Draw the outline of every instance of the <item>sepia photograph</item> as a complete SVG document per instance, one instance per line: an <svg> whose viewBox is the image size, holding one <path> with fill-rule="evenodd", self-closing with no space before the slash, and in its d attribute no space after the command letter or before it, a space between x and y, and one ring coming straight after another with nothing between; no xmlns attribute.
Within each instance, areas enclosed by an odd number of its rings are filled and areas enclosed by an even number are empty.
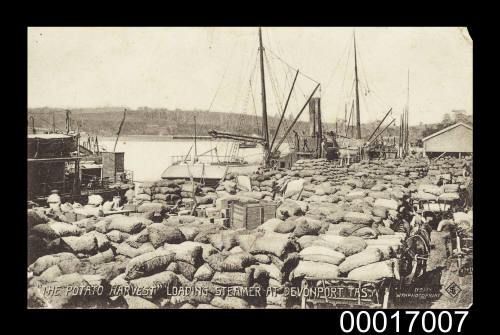
<svg viewBox="0 0 500 335"><path fill-rule="evenodd" d="M442 309L469 309L473 303L473 41L466 27L40 27L27 27L27 309L36 309Z"/></svg>

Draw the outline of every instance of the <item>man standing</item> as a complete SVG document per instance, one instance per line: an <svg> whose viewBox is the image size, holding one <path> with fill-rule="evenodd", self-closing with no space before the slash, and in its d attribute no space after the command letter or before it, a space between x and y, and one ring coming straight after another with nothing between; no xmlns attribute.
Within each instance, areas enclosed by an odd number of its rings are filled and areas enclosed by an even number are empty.
<svg viewBox="0 0 500 335"><path fill-rule="evenodd" d="M131 204L133 200L135 197L135 184L134 186L133 184L129 186L129 190L125 193L125 198L127 202L127 204Z"/></svg>

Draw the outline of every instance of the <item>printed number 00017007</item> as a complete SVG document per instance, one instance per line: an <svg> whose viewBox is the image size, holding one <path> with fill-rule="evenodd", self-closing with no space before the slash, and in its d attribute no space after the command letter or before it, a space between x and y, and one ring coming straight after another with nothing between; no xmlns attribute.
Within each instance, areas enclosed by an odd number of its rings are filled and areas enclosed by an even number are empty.
<svg viewBox="0 0 500 335"><path fill-rule="evenodd" d="M368 312L364 311L356 312L356 316L350 311L345 311L341 314L340 321L341 330L345 333L349 333L356 329L358 332L365 333L372 329L379 334L386 331L388 323L387 315L385 311L378 311L374 313L372 317ZM449 333L454 327L453 316L451 312L445 311L441 311L437 313L433 311L426 311L422 313L420 327L424 332L429 333L436 331L443 333ZM415 322L421 313L420 311L406 311L405 316L412 316L408 328L405 332L411 333L415 328ZM461 316L456 329L456 333L461 333L463 322L469 311L453 311L453 315ZM390 316L390 320L394 320L394 328L389 330L400 332L400 312L398 311Z"/></svg>

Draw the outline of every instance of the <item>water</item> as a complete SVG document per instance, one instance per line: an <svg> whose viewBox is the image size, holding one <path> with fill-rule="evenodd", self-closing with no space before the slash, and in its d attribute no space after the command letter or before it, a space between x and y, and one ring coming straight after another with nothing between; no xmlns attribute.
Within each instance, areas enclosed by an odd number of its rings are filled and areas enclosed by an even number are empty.
<svg viewBox="0 0 500 335"><path fill-rule="evenodd" d="M115 151L125 153L125 169L134 171L134 180L141 181L152 181L160 179L162 172L173 163L172 156L182 156L186 155L193 144L193 140L173 140L157 136L154 138L141 139L137 136L120 138ZM197 140L197 151L199 155L212 148L216 147L218 156L229 155L233 142L223 141ZM259 145L255 148L249 148L239 149L239 156L244 158L250 163L258 163L262 160L263 154L262 146ZM103 147L108 151L112 151L115 139L109 138L99 138L99 145ZM212 157L203 157L200 161L210 162ZM217 160L213 151L213 161ZM194 146L190 154L194 154Z"/></svg>

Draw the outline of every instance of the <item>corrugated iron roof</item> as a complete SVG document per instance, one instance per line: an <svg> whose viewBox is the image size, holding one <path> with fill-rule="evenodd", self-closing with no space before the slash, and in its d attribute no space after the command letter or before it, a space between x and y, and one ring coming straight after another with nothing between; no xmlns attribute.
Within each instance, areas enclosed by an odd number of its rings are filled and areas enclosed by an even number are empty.
<svg viewBox="0 0 500 335"><path fill-rule="evenodd" d="M464 126L469 129L471 130L473 129L472 126L470 126L464 123L460 122L458 123L457 123L448 127L434 133L422 139L422 141L425 141L431 138L455 128L460 125Z"/></svg>

